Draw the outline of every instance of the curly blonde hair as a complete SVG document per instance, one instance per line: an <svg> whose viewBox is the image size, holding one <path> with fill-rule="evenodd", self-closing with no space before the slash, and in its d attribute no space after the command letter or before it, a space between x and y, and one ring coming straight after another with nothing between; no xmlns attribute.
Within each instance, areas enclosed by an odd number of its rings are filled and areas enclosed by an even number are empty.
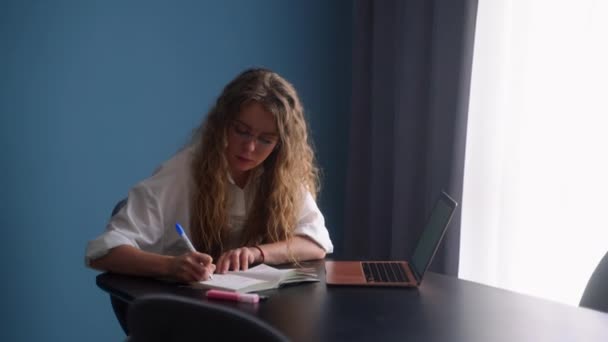
<svg viewBox="0 0 608 342"><path fill-rule="evenodd" d="M230 124L238 115L242 106L252 101L258 102L274 116L278 128L279 140L276 148L263 163L264 171L260 177L258 186L251 207L248 211L241 242L243 246L250 246L262 243L269 243L292 239L296 224L298 211L304 199L305 190L310 192L315 199L319 188L318 169L315 164L314 155L308 136L308 130L301 102L293 86L279 75L267 69L249 69L239 75L226 86L194 136L195 153L192 164L192 173L195 186L192 193L191 226L193 242L198 250L206 252L216 258L224 251L223 244L228 225L228 205L229 201L227 189L229 168L225 153L227 145Z"/></svg>

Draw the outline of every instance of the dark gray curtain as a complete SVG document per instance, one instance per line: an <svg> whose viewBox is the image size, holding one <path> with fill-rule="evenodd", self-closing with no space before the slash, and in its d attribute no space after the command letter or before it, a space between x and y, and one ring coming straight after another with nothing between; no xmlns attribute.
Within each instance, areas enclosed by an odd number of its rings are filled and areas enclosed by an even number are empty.
<svg viewBox="0 0 608 342"><path fill-rule="evenodd" d="M477 0L402 0L388 1L358 0L354 4L352 110L345 210L344 245L338 250L340 258L387 259L410 258L420 233L441 190L445 190L461 204L467 114ZM457 276L458 268L460 225L460 210L457 211L432 265L431 270Z"/></svg>

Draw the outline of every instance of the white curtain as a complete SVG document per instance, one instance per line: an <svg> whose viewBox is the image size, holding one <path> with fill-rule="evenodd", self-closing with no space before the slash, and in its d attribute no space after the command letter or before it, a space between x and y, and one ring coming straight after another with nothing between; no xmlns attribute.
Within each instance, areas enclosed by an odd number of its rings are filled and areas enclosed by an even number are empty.
<svg viewBox="0 0 608 342"><path fill-rule="evenodd" d="M570 304L577 305L590 275L608 247L608 0L521 0L505 1L479 0L468 124L463 201L459 277L466 279Z"/></svg>

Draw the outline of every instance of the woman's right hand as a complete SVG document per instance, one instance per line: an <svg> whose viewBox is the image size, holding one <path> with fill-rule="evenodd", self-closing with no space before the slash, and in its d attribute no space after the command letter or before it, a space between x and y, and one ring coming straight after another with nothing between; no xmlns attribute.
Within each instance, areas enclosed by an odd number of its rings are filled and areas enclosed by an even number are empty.
<svg viewBox="0 0 608 342"><path fill-rule="evenodd" d="M212 263L213 259L210 255L198 252L190 252L179 256L172 257L169 263L168 275L172 278L184 282L188 282L208 280L210 276L214 273L216 266Z"/></svg>

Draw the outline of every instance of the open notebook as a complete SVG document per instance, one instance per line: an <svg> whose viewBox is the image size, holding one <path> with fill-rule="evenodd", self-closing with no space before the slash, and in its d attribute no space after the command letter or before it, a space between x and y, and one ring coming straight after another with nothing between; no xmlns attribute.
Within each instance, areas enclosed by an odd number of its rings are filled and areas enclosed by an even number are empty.
<svg viewBox="0 0 608 342"><path fill-rule="evenodd" d="M214 274L213 279L209 280L192 283L191 285L195 287L224 290L238 292L251 292L260 291L277 288L284 285L289 284L305 282L318 282L319 279L314 269L305 268L278 269L264 264L260 264L245 271L234 271L223 274Z"/></svg>

